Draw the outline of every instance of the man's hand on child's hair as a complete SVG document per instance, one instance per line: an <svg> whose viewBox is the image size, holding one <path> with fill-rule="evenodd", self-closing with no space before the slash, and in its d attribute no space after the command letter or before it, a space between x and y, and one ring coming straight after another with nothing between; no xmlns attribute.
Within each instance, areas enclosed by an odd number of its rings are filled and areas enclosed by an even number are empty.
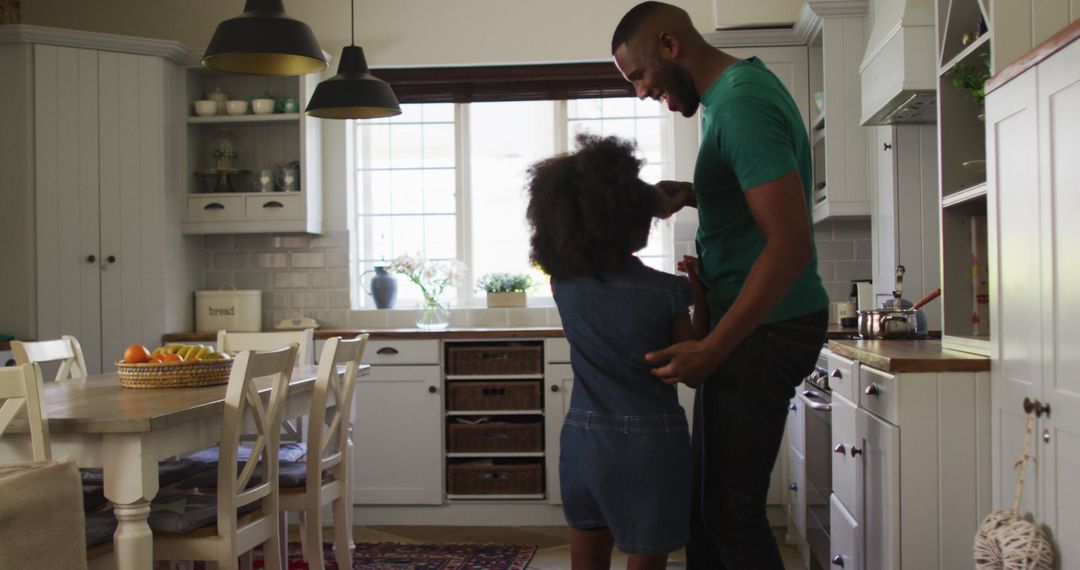
<svg viewBox="0 0 1080 570"><path fill-rule="evenodd" d="M669 217L686 206L696 207L696 198L694 194L692 183L676 181L665 180L657 183L655 186L661 194L663 198L661 206L661 211L657 213L657 217L664 219Z"/></svg>

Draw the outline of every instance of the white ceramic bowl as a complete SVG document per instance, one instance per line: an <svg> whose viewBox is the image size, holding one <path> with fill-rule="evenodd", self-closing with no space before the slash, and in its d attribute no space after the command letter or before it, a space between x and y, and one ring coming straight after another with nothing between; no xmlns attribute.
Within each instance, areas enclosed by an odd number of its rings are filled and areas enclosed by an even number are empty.
<svg viewBox="0 0 1080 570"><path fill-rule="evenodd" d="M260 115L273 113L275 105L275 100L271 98L259 98L251 100L252 112Z"/></svg>
<svg viewBox="0 0 1080 570"><path fill-rule="evenodd" d="M226 102L226 112L230 115L242 115L247 114L249 105L247 100L230 100Z"/></svg>
<svg viewBox="0 0 1080 570"><path fill-rule="evenodd" d="M194 102L195 114L199 116L209 116L216 115L218 110L217 102L212 100L198 100Z"/></svg>

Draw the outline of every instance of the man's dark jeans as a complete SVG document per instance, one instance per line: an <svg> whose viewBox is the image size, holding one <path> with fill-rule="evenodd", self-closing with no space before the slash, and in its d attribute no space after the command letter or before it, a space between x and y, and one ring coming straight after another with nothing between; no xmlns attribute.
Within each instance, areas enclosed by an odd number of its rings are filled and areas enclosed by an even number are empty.
<svg viewBox="0 0 1080 570"><path fill-rule="evenodd" d="M732 353L716 372L698 390L695 397L692 442L694 461L694 488L690 543L687 547L687 566L689 570L783 570L784 566L766 515L766 504L770 478L784 432L789 403L797 386L813 368L826 337L827 312L820 312L790 320L758 326Z"/></svg>

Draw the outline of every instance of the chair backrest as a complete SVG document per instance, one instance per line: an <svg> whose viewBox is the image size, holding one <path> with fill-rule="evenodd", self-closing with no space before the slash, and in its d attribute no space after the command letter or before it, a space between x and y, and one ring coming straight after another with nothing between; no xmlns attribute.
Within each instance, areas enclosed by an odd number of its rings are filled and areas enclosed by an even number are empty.
<svg viewBox="0 0 1080 570"><path fill-rule="evenodd" d="M295 331L253 332L230 332L222 330L218 331L217 340L217 350L223 352L238 352L244 350L269 350L285 346L291 343L297 343L299 347L295 364L302 365L313 365L314 351L313 337L314 329L304 329Z"/></svg>
<svg viewBox="0 0 1080 570"><path fill-rule="evenodd" d="M278 508L277 495L279 428L284 409L288 387L298 347L295 342L271 351L243 351L235 358L228 382L219 446L218 487L218 535L225 536L235 533L237 529L236 508L263 499L263 513L276 513ZM237 454L241 433L253 433L255 438L250 457L241 468L238 464ZM271 390L268 401L264 403L258 392L255 380L270 376ZM248 487L256 468L261 463L262 482ZM245 425L245 415L251 415L253 429Z"/></svg>
<svg viewBox="0 0 1080 570"><path fill-rule="evenodd" d="M345 479L348 463L348 443L353 397L359 367L369 335L362 334L352 339L331 338L326 341L321 354L309 417L307 457L307 486L315 488L321 485L321 473L334 467L337 478ZM338 368L344 364L344 373L338 374ZM333 399L333 406L329 407L331 395Z"/></svg>
<svg viewBox="0 0 1080 570"><path fill-rule="evenodd" d="M13 355L17 364L60 362L60 367L55 378L57 381L61 380L87 378L88 370L79 341L72 335L63 335L61 339L46 341L27 342L17 341L10 342Z"/></svg>
<svg viewBox="0 0 1080 570"><path fill-rule="evenodd" d="M0 368L0 437L8 429L15 418L25 416L29 424L34 460L39 461L51 459L51 448L43 395L41 368L39 364L23 364L13 367Z"/></svg>

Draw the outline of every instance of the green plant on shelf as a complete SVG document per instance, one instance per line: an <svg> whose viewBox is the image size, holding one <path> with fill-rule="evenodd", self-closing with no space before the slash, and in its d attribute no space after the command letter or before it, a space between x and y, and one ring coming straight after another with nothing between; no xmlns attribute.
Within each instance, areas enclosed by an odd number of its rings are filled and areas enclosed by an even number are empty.
<svg viewBox="0 0 1080 570"><path fill-rule="evenodd" d="M978 105L982 106L985 98L985 82L990 78L990 71L989 52L981 55L982 64L957 64L951 73L952 84L960 89L965 90L968 94Z"/></svg>
<svg viewBox="0 0 1080 570"><path fill-rule="evenodd" d="M497 273L489 273L480 278L477 283L477 289L491 293L508 292L526 292L532 288L534 284L532 278L529 274Z"/></svg>

